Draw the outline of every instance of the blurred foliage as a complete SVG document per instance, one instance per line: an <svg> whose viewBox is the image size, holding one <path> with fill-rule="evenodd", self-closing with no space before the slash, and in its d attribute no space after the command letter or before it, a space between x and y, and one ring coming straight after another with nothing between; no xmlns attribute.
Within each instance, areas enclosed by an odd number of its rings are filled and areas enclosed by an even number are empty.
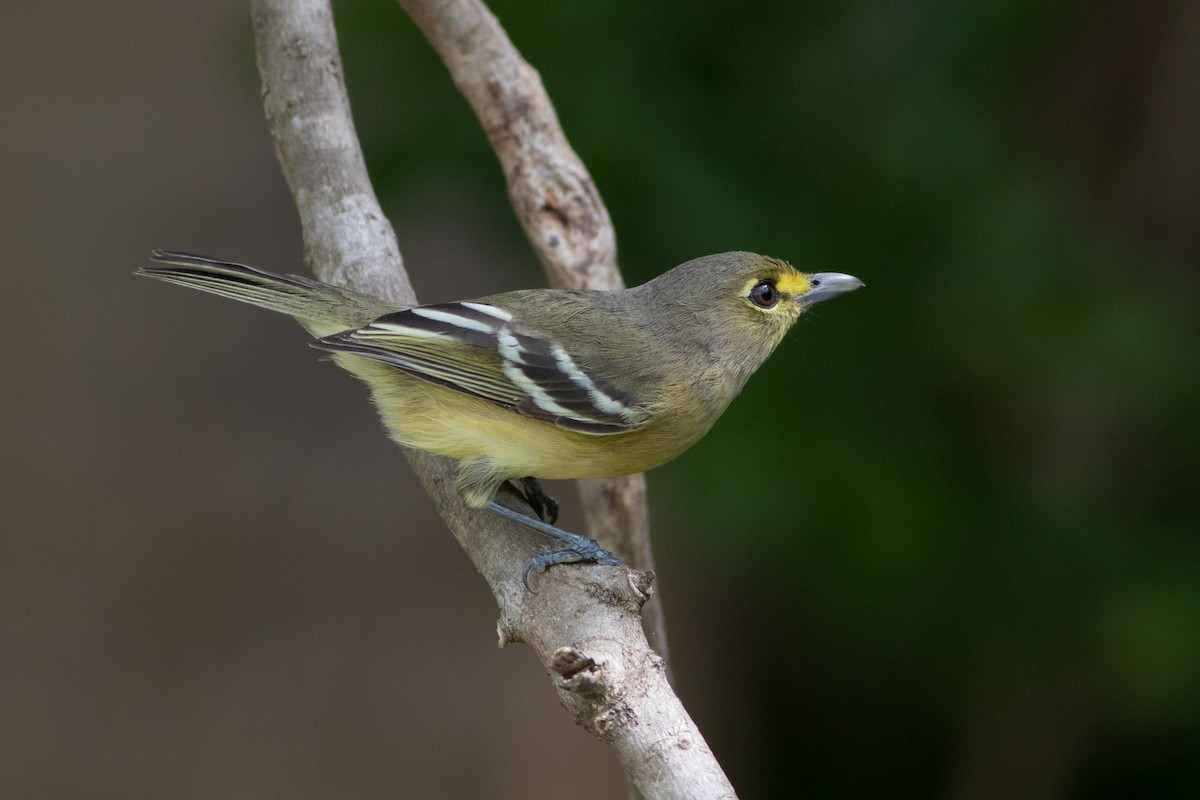
<svg viewBox="0 0 1200 800"><path fill-rule="evenodd" d="M1011 0L982 4L935 2L688 3L687 7L616 0L579 3L491 3L524 56L540 70L570 139L596 178L616 223L626 279L634 284L696 254L747 248L786 257L803 267L856 273L869 287L806 317L706 441L652 479L677 526L661 525L660 547L752 571L778 612L751 625L778 651L771 665L754 664L761 728L709 734L710 740L751 742L764 773L739 784L756 797L805 789L816 796L980 796L1003 775L1029 791L1005 796L1196 796L1200 789L1200 491L1200 332L1195 248L1131 223L1099 201L1108 174L1122 167L1121 126L1073 116L1071 75L1084 74L1084 90L1103 94L1079 45L1120 15L1109 6ZM474 118L427 44L394 5L340 2L337 9L351 94L373 175L387 203L438 182L477 185L517 240L500 173ZM1122 30L1111 35L1119 73ZM1090 164L1076 154L1108 153Z"/></svg>

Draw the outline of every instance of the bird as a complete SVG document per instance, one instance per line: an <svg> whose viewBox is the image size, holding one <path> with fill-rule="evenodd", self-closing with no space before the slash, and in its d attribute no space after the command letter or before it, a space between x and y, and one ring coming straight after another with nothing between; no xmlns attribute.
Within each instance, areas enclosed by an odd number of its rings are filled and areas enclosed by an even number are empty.
<svg viewBox="0 0 1200 800"><path fill-rule="evenodd" d="M555 527L558 505L542 490L538 479L607 478L643 472L673 460L704 436L806 309L864 286L860 278L837 272L804 273L782 260L747 252L728 252L692 259L639 286L619 290L523 289L462 301L399 308L385 300L297 275L276 274L238 263L168 250L156 250L136 274L204 291L293 316L314 338L310 346L329 352L336 363L367 384L384 426L395 443L452 458L457 462L456 491L465 504L515 520L560 542L563 548L539 553L529 560L522 577L527 588L532 575L557 564L584 562L612 565L620 563L593 540ZM536 518L495 502L496 491L509 480L521 486Z"/></svg>

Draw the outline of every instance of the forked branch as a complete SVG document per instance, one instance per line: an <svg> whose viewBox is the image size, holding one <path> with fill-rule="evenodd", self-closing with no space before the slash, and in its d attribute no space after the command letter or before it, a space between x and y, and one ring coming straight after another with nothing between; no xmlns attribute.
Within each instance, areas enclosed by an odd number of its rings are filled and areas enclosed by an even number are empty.
<svg viewBox="0 0 1200 800"><path fill-rule="evenodd" d="M526 593L519 576L536 540L524 528L462 505L453 491L453 466L445 459L414 451L404 452L458 541L492 588L500 610L500 642L524 641L534 648L576 721L612 746L636 789L647 798L732 798L732 788L667 681L663 661L651 650L641 629L639 613L652 583L648 573L617 568L557 567L540 580L537 594ZM281 164L301 216L307 265L322 279L387 298L400 306L415 303L395 238L370 186L351 118L329 0L252 0L252 13L265 110ZM440 52L452 44L479 74L482 85L511 110L497 118L480 116L509 176L510 193L532 242L558 284L617 286L610 224L588 175L567 145L535 73L516 55L491 14L478 2L403 3ZM477 85L452 67L459 87ZM487 60L494 58L497 77L489 82ZM629 493L608 492L622 506ZM531 103L523 115L521 96ZM508 49L497 48L497 34Z"/></svg>

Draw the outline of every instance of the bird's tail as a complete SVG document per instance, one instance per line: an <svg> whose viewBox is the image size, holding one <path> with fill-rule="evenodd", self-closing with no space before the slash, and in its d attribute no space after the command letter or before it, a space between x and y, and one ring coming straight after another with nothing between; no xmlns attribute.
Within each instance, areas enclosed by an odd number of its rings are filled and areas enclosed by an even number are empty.
<svg viewBox="0 0 1200 800"><path fill-rule="evenodd" d="M396 308L380 299L299 276L275 274L240 264L172 251L154 250L151 256L155 264L137 270L136 274L204 291L290 315L316 336L323 336L347 329L359 327Z"/></svg>

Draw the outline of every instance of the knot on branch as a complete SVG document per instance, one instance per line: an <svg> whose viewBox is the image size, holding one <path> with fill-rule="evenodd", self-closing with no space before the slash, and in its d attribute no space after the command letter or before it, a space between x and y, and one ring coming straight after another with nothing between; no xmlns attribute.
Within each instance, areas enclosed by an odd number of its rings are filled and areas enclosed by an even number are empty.
<svg viewBox="0 0 1200 800"><path fill-rule="evenodd" d="M657 574L652 570L630 570L628 575L631 588L640 601L640 605L644 605L653 593L653 584Z"/></svg>
<svg viewBox="0 0 1200 800"><path fill-rule="evenodd" d="M623 693L619 688L621 669L620 661L599 653L590 654L574 646L565 646L557 649L552 656L550 666L552 672L556 674L558 688L573 695L583 702L584 708L576 707L576 720L602 738L608 738L618 729L634 723L636 719L635 711L623 699Z"/></svg>
<svg viewBox="0 0 1200 800"><path fill-rule="evenodd" d="M557 649L552 656L551 663L551 669L559 675L565 688L572 691L579 691L570 684L581 686L589 682L594 681L596 672L600 669L600 665L595 658L572 646L565 646Z"/></svg>
<svg viewBox="0 0 1200 800"><path fill-rule="evenodd" d="M624 572L625 582L589 581L583 585L589 596L610 608L619 609L634 615L640 614L642 607L649 599L653 592L653 585L656 575L653 571L625 568Z"/></svg>

